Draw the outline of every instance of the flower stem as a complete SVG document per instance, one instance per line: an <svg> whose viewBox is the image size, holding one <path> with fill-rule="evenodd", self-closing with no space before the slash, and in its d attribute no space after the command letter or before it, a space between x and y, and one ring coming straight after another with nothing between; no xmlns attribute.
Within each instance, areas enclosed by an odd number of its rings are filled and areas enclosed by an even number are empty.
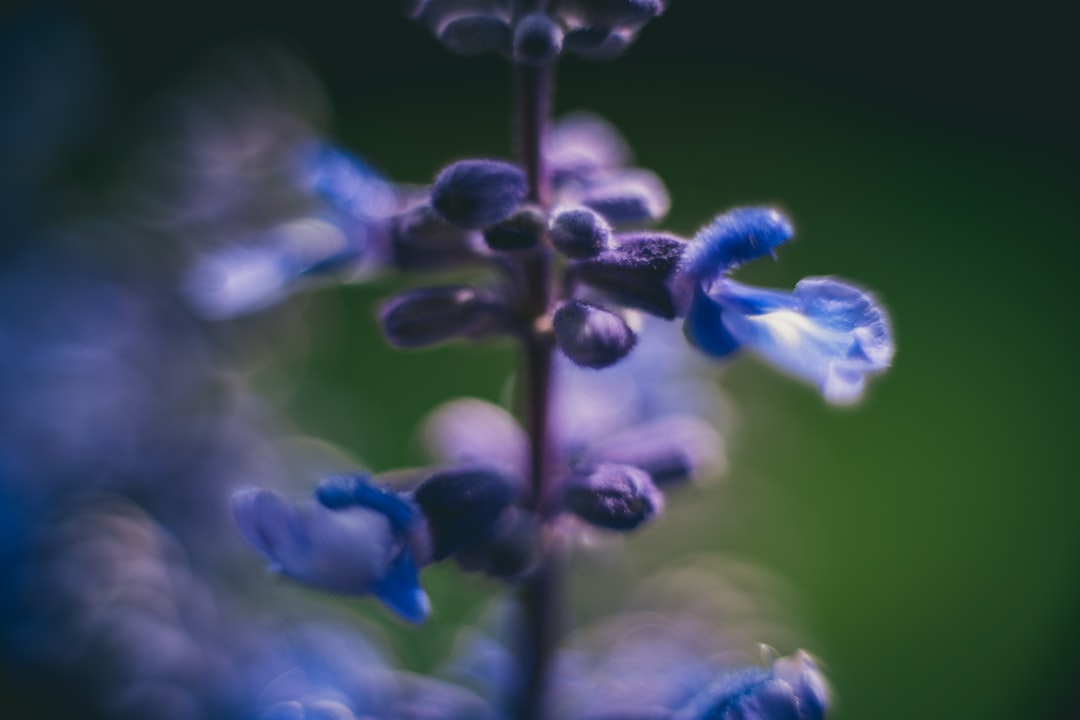
<svg viewBox="0 0 1080 720"><path fill-rule="evenodd" d="M549 418L553 348L552 340L540 321L548 312L552 300L551 251L545 237L537 247L521 258L530 328L523 340L523 384L525 424L530 441L530 491L527 507L542 516L547 497L552 490ZM522 671L522 685L516 715L521 720L540 720L545 716L546 696L551 666L558 638L561 612L560 592L561 564L557 548L545 547L540 566L523 584L521 591L525 625L519 651ZM546 208L549 202L550 184L542 153L542 141L549 118L552 79L550 68L515 65L517 87L517 147L519 159L528 180L528 200Z"/></svg>

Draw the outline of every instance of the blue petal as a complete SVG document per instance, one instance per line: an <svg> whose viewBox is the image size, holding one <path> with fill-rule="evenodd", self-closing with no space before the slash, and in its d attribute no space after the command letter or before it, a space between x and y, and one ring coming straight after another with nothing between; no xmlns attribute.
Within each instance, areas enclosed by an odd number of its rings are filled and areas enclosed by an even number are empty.
<svg viewBox="0 0 1080 720"><path fill-rule="evenodd" d="M248 489L235 494L231 500L234 517L245 539L271 561L271 569L300 582L332 592L358 595L370 592L375 584L381 581L397 550L394 536L386 517L374 511L357 507L336 511L315 503L294 506L275 493L259 489Z"/></svg>
<svg viewBox="0 0 1080 720"><path fill-rule="evenodd" d="M713 222L699 230L687 251L684 261L685 272L697 279L713 278L733 268L769 253L793 236L793 228L789 219L776 209L767 207L737 208L717 217Z"/></svg>
<svg viewBox="0 0 1080 720"><path fill-rule="evenodd" d="M267 231L255 243L231 245L201 256L190 271L185 289L188 299L198 312L207 318L222 319L255 312L281 301L297 288L303 279L377 261L366 228L356 223L340 223L330 219L310 217L281 224Z"/></svg>
<svg viewBox="0 0 1080 720"><path fill-rule="evenodd" d="M723 676L674 716L678 720L728 720L734 718L745 720L822 720L828 704L828 695L824 678L809 655L799 650L794 656L778 659L768 668L741 668Z"/></svg>
<svg viewBox="0 0 1080 720"><path fill-rule="evenodd" d="M707 308L707 302L699 299L692 311L697 311L693 324L688 317L688 333L692 337L723 338L725 332L740 344L752 349L779 368L816 385L828 402L849 403L857 401L863 392L866 376L883 371L889 366L895 349L887 313L871 295L856 287L831 278L806 278L798 283L791 294L755 288L724 279L717 281L707 293L715 308ZM720 322L711 335L701 327L707 319Z"/></svg>
<svg viewBox="0 0 1080 720"><path fill-rule="evenodd" d="M684 326L684 332L689 342L708 355L718 358L726 357L739 349L740 343L727 329L723 322L723 309L703 292L700 288L696 288Z"/></svg>
<svg viewBox="0 0 1080 720"><path fill-rule="evenodd" d="M405 547L393 561L382 578L372 589L373 594L377 597L389 608L405 620L414 624L424 623L430 614L431 607L429 598L419 584L418 570L410 550Z"/></svg>
<svg viewBox="0 0 1080 720"><path fill-rule="evenodd" d="M382 513L388 520L395 533L403 533L409 529L416 515L415 508L390 488L374 483L370 475L365 473L358 473L353 475L331 477L323 480L315 490L316 499L325 506L331 509L340 509L351 506L360 506Z"/></svg>
<svg viewBox="0 0 1080 720"><path fill-rule="evenodd" d="M333 209L366 220L387 218L397 211L398 199L393 187L374 170L360 159L328 143L318 142L304 148L301 154L303 182Z"/></svg>

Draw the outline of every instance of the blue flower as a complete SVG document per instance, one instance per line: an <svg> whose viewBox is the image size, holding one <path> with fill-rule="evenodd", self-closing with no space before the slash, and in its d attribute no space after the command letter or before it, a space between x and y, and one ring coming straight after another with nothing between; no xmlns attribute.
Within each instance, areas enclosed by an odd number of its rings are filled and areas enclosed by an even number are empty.
<svg viewBox="0 0 1080 720"><path fill-rule="evenodd" d="M200 314L211 319L223 319L255 312L278 303L296 291L332 277L352 281L365 280L391 261L387 238L391 220L400 209L400 199L394 187L360 159L323 141L303 143L295 152L286 170L290 191L300 198L299 203L312 206L310 212L259 230L236 242L198 256L189 274L186 290L189 301Z"/></svg>
<svg viewBox="0 0 1080 720"><path fill-rule="evenodd" d="M400 520L406 513L391 511L404 500L394 498L389 502L367 502L371 498L354 498L350 504L311 502L298 506L291 505L279 494L251 487L232 496L232 508L237 524L246 540L271 561L271 569L295 580L331 592L356 595L373 594L404 619L413 623L423 622L430 612L430 601L419 584L417 564Z"/></svg>
<svg viewBox="0 0 1080 720"><path fill-rule="evenodd" d="M823 720L828 704L828 691L824 678L811 657L803 651L798 651L794 656L779 658L768 668L742 668L733 670L718 679L687 706L674 716L675 720L723 720L729 718L741 718L745 720Z"/></svg>
<svg viewBox="0 0 1080 720"><path fill-rule="evenodd" d="M773 208L742 208L728 212L700 231L687 251L677 281L690 299L684 329L689 341L711 357L725 358L745 346L782 370L816 385L828 402L844 404L855 402L861 397L867 376L882 372L889 366L895 350L889 319L885 311L872 295L854 285L829 277L804 278L791 293L748 286L729 279L727 273L739 265L771 252L793 235L789 220Z"/></svg>

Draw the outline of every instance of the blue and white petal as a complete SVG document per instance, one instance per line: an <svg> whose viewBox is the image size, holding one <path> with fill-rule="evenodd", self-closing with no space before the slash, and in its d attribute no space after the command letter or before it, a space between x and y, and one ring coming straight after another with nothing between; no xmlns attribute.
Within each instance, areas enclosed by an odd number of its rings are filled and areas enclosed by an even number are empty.
<svg viewBox="0 0 1080 720"><path fill-rule="evenodd" d="M427 599L419 585L416 566L407 547L402 547L385 514L360 506L332 509L314 501L294 506L276 493L250 487L237 493L232 497L232 511L241 533L248 542L268 559L272 570L292 579L330 592L354 595L374 593L392 609L410 622L422 622L430 611Z"/></svg>
<svg viewBox="0 0 1080 720"><path fill-rule="evenodd" d="M889 366L895 350L889 320L884 309L868 292L844 282L826 277L802 279L791 294L751 287L726 279L718 279L707 291L697 293L687 320L687 336L708 353L721 356L741 346L751 349L779 368L815 385L829 402L841 404L853 403L861 397L867 376L881 372Z"/></svg>
<svg viewBox="0 0 1080 720"><path fill-rule="evenodd" d="M193 307L206 318L223 319L255 312L280 302L306 281L322 275L348 270L362 274L366 265L378 262L370 230L357 222L310 217L279 224L253 242L228 246L201 256L189 272L185 292Z"/></svg>

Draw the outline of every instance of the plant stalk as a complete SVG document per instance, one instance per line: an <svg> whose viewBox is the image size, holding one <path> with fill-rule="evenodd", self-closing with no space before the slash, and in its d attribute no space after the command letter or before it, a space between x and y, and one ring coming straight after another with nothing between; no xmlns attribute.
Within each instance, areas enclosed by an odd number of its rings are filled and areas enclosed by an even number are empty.
<svg viewBox="0 0 1080 720"><path fill-rule="evenodd" d="M553 349L552 338L541 319L547 315L552 301L551 248L543 236L536 248L523 255L521 268L530 327L523 341L523 379L525 424L529 439L530 492L527 507L542 518L552 486L550 434L549 427ZM545 544L539 566L521 587L521 600L525 618L519 653L522 671L522 686L516 716L520 720L542 720L546 715L546 701L552 663L560 631L561 607L561 561L559 549ZM517 90L517 149L520 162L528 181L528 200L546 209L550 201L550 182L542 151L542 142L550 116L552 75L550 67L533 67L519 64L515 66Z"/></svg>

